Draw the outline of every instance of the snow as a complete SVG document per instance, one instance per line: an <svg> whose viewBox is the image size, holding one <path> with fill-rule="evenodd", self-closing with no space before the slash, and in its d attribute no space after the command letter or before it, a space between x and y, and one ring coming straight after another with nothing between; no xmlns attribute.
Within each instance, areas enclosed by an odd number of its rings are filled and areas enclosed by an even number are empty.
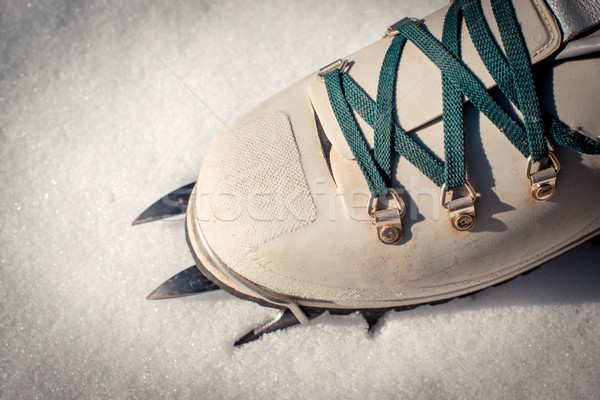
<svg viewBox="0 0 600 400"><path fill-rule="evenodd" d="M243 398L247 399L408 398L597 398L600 394L600 278L598 241L585 244L529 274L475 295L436 306L386 314L370 333L361 316L321 316L310 324L270 334L242 348L232 348L233 340L275 315L273 311L220 292L169 301L146 301L145 296L164 280L194 263L185 243L183 221L165 221L131 228L131 221L158 197L194 180L210 143L222 129L249 108L303 76L379 38L385 27L406 15L422 16L448 3L442 0L416 1L277 2L207 1L3 1L0 8L0 168L2 213L0 219L0 398Z"/></svg>

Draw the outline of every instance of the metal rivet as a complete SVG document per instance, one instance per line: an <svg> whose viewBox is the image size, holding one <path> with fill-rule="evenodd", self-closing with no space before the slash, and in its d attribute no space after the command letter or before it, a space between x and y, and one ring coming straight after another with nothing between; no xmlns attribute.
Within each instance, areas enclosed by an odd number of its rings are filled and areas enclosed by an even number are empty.
<svg viewBox="0 0 600 400"><path fill-rule="evenodd" d="M536 189L535 196L538 200L546 200L550 198L554 193L554 189L551 185L547 184L543 185Z"/></svg>
<svg viewBox="0 0 600 400"><path fill-rule="evenodd" d="M453 227L458 230L461 231L466 231L472 228L475 224L476 220L474 216L467 214L460 214L454 218L453 223Z"/></svg>
<svg viewBox="0 0 600 400"><path fill-rule="evenodd" d="M380 239L383 243L388 244L392 244L397 243L400 239L401 237L399 229L393 226L385 226L380 229L379 233Z"/></svg>

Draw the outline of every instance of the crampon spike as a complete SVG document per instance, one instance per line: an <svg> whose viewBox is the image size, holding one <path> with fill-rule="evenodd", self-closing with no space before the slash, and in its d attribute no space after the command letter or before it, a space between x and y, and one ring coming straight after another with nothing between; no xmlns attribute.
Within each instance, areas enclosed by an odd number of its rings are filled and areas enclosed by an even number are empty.
<svg viewBox="0 0 600 400"><path fill-rule="evenodd" d="M219 287L210 281L203 275L195 265L188 268L175 275L155 289L152 293L147 296L147 300L153 300L174 298L187 296L215 290L219 289Z"/></svg>
<svg viewBox="0 0 600 400"><path fill-rule="evenodd" d="M196 182L193 182L178 189L168 194L157 201L149 207L143 212L133 221L132 225L136 225L172 217L183 214L186 212L189 199Z"/></svg>

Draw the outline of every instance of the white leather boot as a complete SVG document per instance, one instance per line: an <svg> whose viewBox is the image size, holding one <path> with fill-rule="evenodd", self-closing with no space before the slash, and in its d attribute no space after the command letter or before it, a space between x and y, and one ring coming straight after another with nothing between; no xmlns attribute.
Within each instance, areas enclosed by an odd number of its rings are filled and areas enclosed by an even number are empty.
<svg viewBox="0 0 600 400"><path fill-rule="evenodd" d="M500 0L458 0L422 20L406 19L388 29L381 40L308 76L250 111L217 139L205 159L187 209L187 237L200 271L214 283L238 296L290 311L301 323L320 310L342 311L395 308L439 301L467 294L512 278L564 252L600 232L600 39L600 3L580 1Z"/></svg>
<svg viewBox="0 0 600 400"><path fill-rule="evenodd" d="M291 310L302 321L306 310L391 308L438 301L470 293L512 278L570 249L600 231L600 164L598 136L600 129L600 42L597 32L579 39L598 22L599 6L580 16L568 8L570 2L515 1L516 26L521 30L535 80L534 94L520 83L530 66L511 63L510 31L499 32L499 25L510 25L512 21L497 21L504 5L484 0L481 6L475 1L458 1L421 20L405 20L390 29L384 37L368 47L309 76L250 111L228 130L219 136L204 161L187 212L188 239L201 271L217 284L242 297ZM466 87L472 81L441 70L430 59L453 55L491 96L493 108L483 115L478 108L490 108L488 99L475 100ZM536 138L527 135L536 122L527 121L526 114L540 112L523 110L528 97L540 100L544 122L543 144L550 143L542 158L528 152ZM392 127L375 132L365 115L368 102L376 109L386 95L378 94L378 84L381 92L392 90ZM392 87L378 82L384 58L393 41L405 42ZM481 52L489 37L475 33L490 29L507 67L500 72L486 69L485 58L494 56ZM463 112L452 116L452 102L442 95L442 73L465 103ZM443 126L457 119L460 132L464 131L464 150L443 149L453 144ZM464 152L466 169L462 183L449 188L449 157L459 158L456 169L460 170ZM440 42L448 8L462 27L458 47L451 26L445 44ZM380 146L392 147L390 175L376 157ZM498 120L518 126L522 132L509 140L510 128L495 125L496 107L504 113ZM357 141L344 127L348 114L360 130L362 139ZM348 96L358 96L343 75L349 76L369 99L347 100ZM350 114L335 109L332 100L337 82L342 97L337 108L348 106ZM550 133L552 117L575 131ZM557 134L578 143L567 149L557 142ZM411 160L417 158L416 164L436 164L429 176ZM367 149L367 167L359 164L361 146ZM471 23L467 18L481 12L486 18ZM386 110L372 117L384 125ZM374 138L391 129L391 140ZM371 182L381 179L388 191ZM431 35L442 48L432 47ZM439 63L456 67L443 57Z"/></svg>

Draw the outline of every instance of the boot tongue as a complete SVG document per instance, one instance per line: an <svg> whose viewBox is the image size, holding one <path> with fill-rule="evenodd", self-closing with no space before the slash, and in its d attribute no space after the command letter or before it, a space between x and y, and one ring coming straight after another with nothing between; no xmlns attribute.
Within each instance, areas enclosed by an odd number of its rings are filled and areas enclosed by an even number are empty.
<svg viewBox="0 0 600 400"><path fill-rule="evenodd" d="M398 122L408 133L440 117L442 113L441 72L411 43L406 43L399 68L396 91L396 101ZM560 28L551 11L543 2L536 0L514 2L515 11L534 64L543 60L555 53L562 43ZM391 39L384 38L348 57L351 67L348 73L369 95L372 99L376 98L380 68ZM354 158L335 117L330 105L325 85L316 78L309 88L311 102L329 140L337 151L349 160ZM462 36L462 59L489 89L496 85L480 58L471 40L467 29L463 21ZM433 35L440 39L447 8L445 7L424 19L424 24ZM482 7L491 30L500 45L501 41L489 0L482 0ZM370 147L373 148L374 138L373 130L359 116L355 117ZM434 142L430 147L434 150L439 147Z"/></svg>

